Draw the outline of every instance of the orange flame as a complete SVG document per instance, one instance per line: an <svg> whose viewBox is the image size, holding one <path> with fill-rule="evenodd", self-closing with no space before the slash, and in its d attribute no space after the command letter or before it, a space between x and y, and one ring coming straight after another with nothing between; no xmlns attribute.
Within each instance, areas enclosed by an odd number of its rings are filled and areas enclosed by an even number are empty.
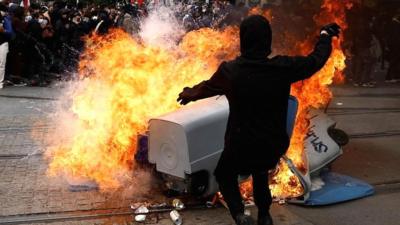
<svg viewBox="0 0 400 225"><path fill-rule="evenodd" d="M208 79L222 61L233 59L239 52L238 27L229 27L221 31L206 28L187 33L175 49L149 46L140 42L120 30L113 30L108 36L93 36L88 39L87 48L80 63L79 75L81 79L71 94L72 104L70 117L58 118L58 122L62 119L69 118L65 124L59 124L60 130L56 135L68 134L66 139L52 145L46 153L51 161L48 170L50 175L64 175L96 181L102 190L119 187L129 179L134 164L133 157L136 145L136 135L146 131L148 119L175 110L180 106L176 103L177 94L186 86L191 86L203 80ZM332 96L328 88L334 77L342 77L340 72L345 68L344 55L340 47L341 39L334 41L334 48L331 58L323 69L311 78L293 85L291 93L298 98L300 106L295 128L287 155L301 171L306 171L303 141L308 125L306 116L308 107L320 107L327 103ZM274 177L271 185L273 196L286 197L302 195L302 186L285 164L279 164L279 172ZM344 16L346 8L350 0L341 1L325 0L321 12L315 18L318 25L334 21L346 28ZM293 53L304 54L310 51L314 43L313 37L294 48ZM253 13L260 13L272 19L271 14L254 8ZM249 186L244 185L242 190L247 190Z"/></svg>
<svg viewBox="0 0 400 225"><path fill-rule="evenodd" d="M176 101L177 96L183 87L192 85L206 79L214 72L221 61L231 59L235 56L239 45L230 43L237 43L237 28L228 28L221 32L210 29L204 29L192 32L187 34L176 49L166 49L143 45L127 34L120 30L114 30L106 37L96 36L92 37L84 56L80 63L80 87L72 93L72 106L74 129L71 141L52 146L48 152L51 159L49 170L49 175L66 174L73 177L80 177L96 181L102 189L118 187L125 180L129 178L130 171L134 165L133 158L136 145L136 135L146 132L148 119L174 110L179 107Z"/></svg>

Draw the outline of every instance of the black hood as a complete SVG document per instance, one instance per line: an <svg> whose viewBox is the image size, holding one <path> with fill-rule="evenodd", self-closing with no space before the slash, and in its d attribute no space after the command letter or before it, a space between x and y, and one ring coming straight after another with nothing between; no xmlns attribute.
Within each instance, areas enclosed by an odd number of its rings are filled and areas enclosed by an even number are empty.
<svg viewBox="0 0 400 225"><path fill-rule="evenodd" d="M265 17L258 15L254 15L247 18L241 23L240 28L240 44L241 56L245 58L252 59L265 59L271 52L271 43L272 37L271 28L269 22Z"/></svg>

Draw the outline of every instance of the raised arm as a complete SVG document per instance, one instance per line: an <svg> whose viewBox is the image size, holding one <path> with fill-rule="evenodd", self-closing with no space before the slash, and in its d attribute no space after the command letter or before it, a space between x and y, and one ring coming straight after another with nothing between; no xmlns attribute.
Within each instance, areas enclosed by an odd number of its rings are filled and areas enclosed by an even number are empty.
<svg viewBox="0 0 400 225"><path fill-rule="evenodd" d="M281 62L279 62L283 67L288 69L286 71L288 74L290 82L295 82L301 80L306 79L310 77L322 68L328 60L332 50L331 41L332 37L334 36L338 37L340 31L340 27L336 24L330 24L321 28L321 34L315 46L313 51L307 56L297 56L293 57L287 56L280 56L275 59Z"/></svg>

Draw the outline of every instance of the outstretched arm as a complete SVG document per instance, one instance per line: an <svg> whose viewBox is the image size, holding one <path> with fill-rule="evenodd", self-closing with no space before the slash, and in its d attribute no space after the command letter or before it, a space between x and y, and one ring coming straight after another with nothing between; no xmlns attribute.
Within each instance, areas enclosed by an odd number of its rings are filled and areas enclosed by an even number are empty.
<svg viewBox="0 0 400 225"><path fill-rule="evenodd" d="M185 105L190 102L210 97L217 95L224 95L228 85L229 81L223 73L224 63L222 63L217 70L209 80L205 80L194 86L192 88L186 87L183 90L179 95L177 100L180 104Z"/></svg>
<svg viewBox="0 0 400 225"><path fill-rule="evenodd" d="M280 60L284 67L288 68L288 74L290 74L289 78L290 82L295 82L301 80L306 79L310 77L322 68L328 60L332 50L331 42L332 36L338 36L340 31L340 27L336 24L330 24L321 28L321 34L318 41L315 46L313 51L307 56L299 56L293 57L283 56Z"/></svg>

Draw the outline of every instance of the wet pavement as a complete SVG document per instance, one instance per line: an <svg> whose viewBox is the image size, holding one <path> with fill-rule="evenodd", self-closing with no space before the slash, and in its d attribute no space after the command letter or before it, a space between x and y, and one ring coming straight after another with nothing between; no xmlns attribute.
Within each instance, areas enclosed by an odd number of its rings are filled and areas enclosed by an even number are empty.
<svg viewBox="0 0 400 225"><path fill-rule="evenodd" d="M60 94L60 88L5 87L0 93L0 224L80 224L84 225L99 224L134 224L129 207L132 202L143 202L153 197L155 193L143 193L139 195L132 195L125 188L117 189L107 193L102 193L96 190L81 192L70 192L67 182L46 176L47 161L42 147L47 136L54 128L48 118ZM332 166L333 171L352 176L368 182L376 187L376 194L368 198L325 207L304 207L293 205L273 205L272 212L276 225L339 225L375 224L398 225L400 220L398 210L400 203L400 84L383 84L376 88L356 88L346 85L334 88L335 97L330 104L327 113L338 123L337 127L346 131L351 136L350 143L344 148L344 155L334 162ZM224 225L233 224L225 208L190 210L181 212L184 224ZM146 220L146 224L172 224L167 213L153 214ZM251 207L252 215L256 215L256 210Z"/></svg>

